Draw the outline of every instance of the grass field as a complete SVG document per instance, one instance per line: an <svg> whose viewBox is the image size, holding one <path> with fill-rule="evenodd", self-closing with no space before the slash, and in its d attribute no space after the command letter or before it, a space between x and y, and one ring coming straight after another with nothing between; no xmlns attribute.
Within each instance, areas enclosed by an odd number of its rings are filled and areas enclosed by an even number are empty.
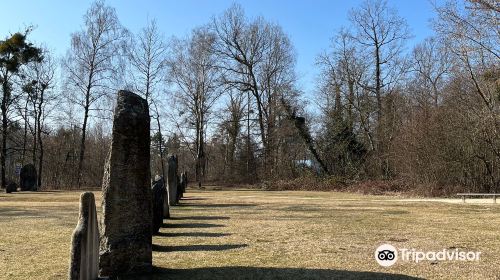
<svg viewBox="0 0 500 280"><path fill-rule="evenodd" d="M328 192L275 192L243 189L225 190L189 190L180 206L171 209L172 220L166 220L160 234L153 238L153 263L155 267L152 279L419 279L500 279L500 205L407 200L397 197ZM41 192L30 193L0 194L0 279L67 279L71 233L77 224L79 192ZM432 251L449 250L482 251L481 258L478 262L451 261L433 262L398 262L390 268L379 267L374 258L375 248L384 243L390 243L396 247ZM100 193L96 193L98 207L100 212Z"/></svg>

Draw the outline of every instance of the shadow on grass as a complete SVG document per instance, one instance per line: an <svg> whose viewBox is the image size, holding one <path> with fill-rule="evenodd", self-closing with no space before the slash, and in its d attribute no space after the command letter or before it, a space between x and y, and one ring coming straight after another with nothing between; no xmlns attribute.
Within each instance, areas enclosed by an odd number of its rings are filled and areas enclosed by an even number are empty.
<svg viewBox="0 0 500 280"><path fill-rule="evenodd" d="M55 207L37 206L37 209L28 209L5 207L0 207L0 216L11 217L34 217L55 218L66 219L67 217L73 215L74 211L72 207Z"/></svg>
<svg viewBox="0 0 500 280"><path fill-rule="evenodd" d="M230 219L230 217L220 216L187 216L183 217L172 217L168 219L170 220L226 220Z"/></svg>
<svg viewBox="0 0 500 280"><path fill-rule="evenodd" d="M249 246L246 244L236 244L214 245L189 245L169 246L157 245L153 244L152 247L153 251L162 252L173 252L180 251L184 252L197 251L221 251L241 248Z"/></svg>
<svg viewBox="0 0 500 280"><path fill-rule="evenodd" d="M410 212L409 211L401 210L389 210L391 211L386 211L382 212L382 214L387 215L399 215L410 214Z"/></svg>
<svg viewBox="0 0 500 280"><path fill-rule="evenodd" d="M329 269L284 268L248 267L215 267L184 269L170 269L154 267L151 279L223 279L234 280L243 279L281 279L286 280L319 279L383 279L394 280L398 279L403 280L410 280L425 279L399 274L395 274L376 272L339 270Z"/></svg>
<svg viewBox="0 0 500 280"><path fill-rule="evenodd" d="M206 228L221 227L225 227L225 225L216 224L202 223L187 223L173 224L163 223L162 227L165 228Z"/></svg>
<svg viewBox="0 0 500 280"><path fill-rule="evenodd" d="M187 192L185 193L189 194L189 190L196 191L204 190L205 191L218 190L234 192L247 192L264 191L263 189L259 188L241 188L225 187L221 187L207 186L209 187L204 187L201 189L200 189L197 187L193 188L189 188Z"/></svg>
<svg viewBox="0 0 500 280"><path fill-rule="evenodd" d="M202 200L206 200L206 198L194 197L182 197L181 200L188 201Z"/></svg>
<svg viewBox="0 0 500 280"><path fill-rule="evenodd" d="M15 208L11 208L3 207L1 208L0 209L0 215L3 216L15 217L22 216L33 216L38 217L46 215L40 211L30 210Z"/></svg>
<svg viewBox="0 0 500 280"><path fill-rule="evenodd" d="M277 210L285 211L300 212L313 212L324 211L328 210L321 207L306 205L302 205L289 206L282 208L278 208Z"/></svg>
<svg viewBox="0 0 500 280"><path fill-rule="evenodd" d="M232 235L228 233L220 233L202 232L160 232L156 234L156 236L173 237L222 237Z"/></svg>
<svg viewBox="0 0 500 280"><path fill-rule="evenodd" d="M14 194L19 195L24 194L53 194L58 193L63 194L67 192L68 191L58 190L43 190L39 191L17 191L11 194Z"/></svg>
<svg viewBox="0 0 500 280"><path fill-rule="evenodd" d="M176 206L185 207L193 207L212 208L221 208L240 207L254 207L258 205L256 204L240 204L236 203L220 204L196 204L186 203L182 203Z"/></svg>

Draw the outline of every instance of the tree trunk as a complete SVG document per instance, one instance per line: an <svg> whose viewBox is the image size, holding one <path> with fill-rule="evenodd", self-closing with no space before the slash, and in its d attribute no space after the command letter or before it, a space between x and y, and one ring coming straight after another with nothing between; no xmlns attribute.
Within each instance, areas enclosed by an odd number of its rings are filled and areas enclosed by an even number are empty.
<svg viewBox="0 0 500 280"><path fill-rule="evenodd" d="M7 103L10 98L10 94L7 82L7 74L4 75L4 80L2 85L3 95L1 106L2 120L2 145L0 157L1 177L1 187L6 189L6 159L7 149L6 145L8 132L7 131L8 127L7 116Z"/></svg>
<svg viewBox="0 0 500 280"><path fill-rule="evenodd" d="M250 175L250 156L251 152L250 141L250 94L247 90L247 138L246 136L247 144L247 149L246 168L247 182L251 182L252 181Z"/></svg>
<svg viewBox="0 0 500 280"><path fill-rule="evenodd" d="M84 119L82 127L82 134L80 146L79 160L78 167L78 172L77 185L79 189L81 186L81 181L83 174L83 164L85 152L86 132L86 128L88 120L89 107L88 102L87 103L84 109ZM87 96L87 101L88 99L88 94Z"/></svg>
<svg viewBox="0 0 500 280"><path fill-rule="evenodd" d="M381 126L382 116L382 108L381 87L381 70L380 53L378 45L377 44L375 51L376 67L376 71L375 76L376 74L375 81L376 85L375 86L375 93L377 101L377 118L378 126Z"/></svg>
<svg viewBox="0 0 500 280"><path fill-rule="evenodd" d="M375 48L375 61L376 65L375 82L375 93L377 101L377 145L380 161L380 170L384 178L388 178L389 174L389 170L388 161L386 154L385 128L383 121L383 106L381 92L382 87L381 74L381 67L380 48L377 42Z"/></svg>
<svg viewBox="0 0 500 280"><path fill-rule="evenodd" d="M38 141L39 152L38 163L38 173L37 184L39 190L42 186L43 162L44 151L43 147L42 133L42 108L44 100L44 93L42 90L40 94L40 99L38 105L37 115L36 134L36 138Z"/></svg>
<svg viewBox="0 0 500 280"><path fill-rule="evenodd" d="M204 128L203 124L204 120L203 113L200 108L199 117L197 121L197 146L198 144L197 151L196 173L196 179L198 183L199 188L201 188L202 182L204 175L205 164L204 163Z"/></svg>
<svg viewBox="0 0 500 280"><path fill-rule="evenodd" d="M262 101L259 94L258 85L256 78L253 72L253 68L249 65L249 74L251 78L252 82L253 89L252 92L256 100L258 112L259 127L260 129L262 143L264 150L264 161L263 159L264 164L266 164L267 158L268 148L265 130L264 121L263 110L263 106ZM264 166L264 170L266 170L266 166Z"/></svg>
<svg viewBox="0 0 500 280"><path fill-rule="evenodd" d="M37 134L38 126L38 114L37 110L34 111L35 117L35 121L34 130L35 130L33 134L34 138L33 140L32 155L32 161L35 166L36 164L36 159L37 147L38 143L37 138L38 132ZM28 121L27 117L26 119L26 123Z"/></svg>
<svg viewBox="0 0 500 280"><path fill-rule="evenodd" d="M281 102L287 114L287 116L294 124L300 135L306 144L309 150L316 160L322 169L325 174L331 174L326 164L321 158L314 145L313 139L309 132L305 123L305 119L303 118L297 117L294 111L288 103L281 97Z"/></svg>
<svg viewBox="0 0 500 280"><path fill-rule="evenodd" d="M21 164L24 165L25 158L26 154L27 138L27 130L28 122L27 117L28 113L28 101L26 101L24 111L24 121L25 119L24 125L23 144L21 160Z"/></svg>
<svg viewBox="0 0 500 280"><path fill-rule="evenodd" d="M354 124L354 122L353 107L352 102L354 102L354 82L353 80L349 80L348 84L349 90L349 97L350 101L348 103L348 120L349 130L352 132Z"/></svg>
<svg viewBox="0 0 500 280"><path fill-rule="evenodd" d="M1 111L2 109L2 140L1 161L1 172L2 188L6 188L6 171L5 173L6 165L6 153L7 155L6 141L8 133L7 132L8 127L7 118L6 108L2 101Z"/></svg>

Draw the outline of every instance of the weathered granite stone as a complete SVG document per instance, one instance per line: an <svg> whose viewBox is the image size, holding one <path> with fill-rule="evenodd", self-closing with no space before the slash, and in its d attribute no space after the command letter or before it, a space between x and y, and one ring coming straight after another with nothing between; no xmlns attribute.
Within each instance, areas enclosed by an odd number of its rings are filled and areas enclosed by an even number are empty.
<svg viewBox="0 0 500 280"><path fill-rule="evenodd" d="M187 172L184 172L184 183L183 194L186 192L188 184L188 181Z"/></svg>
<svg viewBox="0 0 500 280"><path fill-rule="evenodd" d="M5 188L6 193L18 192L17 191L17 187L18 187L16 183L11 181L7 181L6 190Z"/></svg>
<svg viewBox="0 0 500 280"><path fill-rule="evenodd" d="M169 202L168 195L167 187L165 184L165 188L162 190L164 191L163 196L163 218L170 218L169 206Z"/></svg>
<svg viewBox="0 0 500 280"><path fill-rule="evenodd" d="M169 206L168 191L167 182L164 181L163 196L162 195L163 201L163 218L167 218L166 219L170 218ZM162 179L164 180L166 179Z"/></svg>
<svg viewBox="0 0 500 280"><path fill-rule="evenodd" d="M37 172L35 166L32 164L27 164L22 167L20 171L20 187L21 191L36 191L37 177Z"/></svg>
<svg viewBox="0 0 500 280"><path fill-rule="evenodd" d="M150 119L147 101L133 93L126 91L119 91L114 116L110 154L106 165L102 189L103 203L103 219L102 223L99 268L101 277L119 278L125 275L150 273L152 265L152 214L150 170Z"/></svg>
<svg viewBox="0 0 500 280"><path fill-rule="evenodd" d="M186 172L182 172L180 176L179 177L179 181L178 196L177 200L179 201L183 196L183 195L185 192L187 185L187 179Z"/></svg>
<svg viewBox="0 0 500 280"><path fill-rule="evenodd" d="M177 156L173 155L172 155L168 157L168 171L167 175L168 189L168 195L169 205L176 205L177 203L178 184L177 173Z"/></svg>
<svg viewBox="0 0 500 280"><path fill-rule="evenodd" d="M177 204L182 197L183 193L183 183L184 185L183 176L182 174L184 173L181 173L179 177L178 175L178 187L177 200Z"/></svg>
<svg viewBox="0 0 500 280"><path fill-rule="evenodd" d="M164 209L163 209L164 197L166 193L165 189L164 180L159 175L155 181L152 186L152 203L153 207L152 226L152 233L157 234L163 222Z"/></svg>
<svg viewBox="0 0 500 280"><path fill-rule="evenodd" d="M86 192L81 194L80 199L79 221L76 228L73 233L71 248L71 256L69 272L69 280L96 280L98 276L99 250L99 235L95 199L92 192Z"/></svg>

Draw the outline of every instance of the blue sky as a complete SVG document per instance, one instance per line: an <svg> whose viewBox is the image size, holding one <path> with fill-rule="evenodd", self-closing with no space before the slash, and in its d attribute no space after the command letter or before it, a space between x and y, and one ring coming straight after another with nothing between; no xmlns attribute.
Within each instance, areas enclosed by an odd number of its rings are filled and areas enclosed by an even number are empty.
<svg viewBox="0 0 500 280"><path fill-rule="evenodd" d="M362 0L343 1L339 0L303 0L299 1L273 0L234 1L230 0L183 0L166 0L162 1L146 0L108 0L107 4L115 7L121 23L134 33L144 26L149 18L155 18L165 36L183 36L189 33L192 28L209 22L212 16L220 14L234 2L241 4L249 17L262 16L272 22L279 23L292 40L297 54L297 71L299 75L299 86L309 95L314 89L314 83L317 72L314 65L316 56L330 45L330 39L341 26L346 25L349 10L361 4ZM92 1L74 1L62 0L40 1L17 0L2 2L2 14L0 22L0 37L5 37L11 32L15 32L28 25L38 26L30 38L36 42L45 44L59 56L64 55L70 43L70 34L79 29L83 22L82 17ZM409 47L433 33L429 21L435 14L430 0L389 0L388 4L398 10L399 14L407 20L414 37L409 43Z"/></svg>

